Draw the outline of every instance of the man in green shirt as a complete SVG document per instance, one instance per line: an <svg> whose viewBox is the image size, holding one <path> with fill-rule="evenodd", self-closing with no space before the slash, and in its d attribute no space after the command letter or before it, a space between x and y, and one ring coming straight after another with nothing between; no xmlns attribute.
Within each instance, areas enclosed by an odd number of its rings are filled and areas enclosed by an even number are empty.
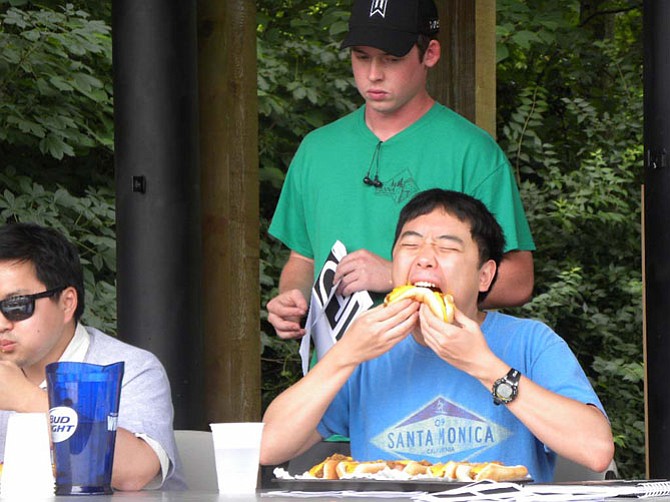
<svg viewBox="0 0 670 502"><path fill-rule="evenodd" d="M391 289L391 254L393 227L402 206L418 191L436 187L464 192L483 201L503 227L507 244L497 282L483 306L488 308L521 305L530 299L534 282L532 252L535 248L511 168L504 154L488 134L454 112L435 102L426 89L428 70L436 65L440 57L440 43L435 39L440 25L433 0L355 0L348 35L341 46L350 48L353 73L357 87L366 103L360 109L307 135L300 146L290 167L269 232L292 250L280 277L279 294L268 303L268 318L281 338L296 338L305 335L299 321L306 314L311 287L334 242L340 240L349 252L341 261L335 273L339 293L345 295L365 289L379 297Z"/></svg>

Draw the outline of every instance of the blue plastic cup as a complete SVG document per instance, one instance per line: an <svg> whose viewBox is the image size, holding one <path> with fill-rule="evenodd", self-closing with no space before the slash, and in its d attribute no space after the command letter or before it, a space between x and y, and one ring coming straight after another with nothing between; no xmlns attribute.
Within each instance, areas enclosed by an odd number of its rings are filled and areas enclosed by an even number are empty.
<svg viewBox="0 0 670 502"><path fill-rule="evenodd" d="M105 366L73 362L57 362L47 365L46 370L49 410L56 476L56 495L97 494L112 494L111 480L121 387L125 363L120 362Z"/></svg>

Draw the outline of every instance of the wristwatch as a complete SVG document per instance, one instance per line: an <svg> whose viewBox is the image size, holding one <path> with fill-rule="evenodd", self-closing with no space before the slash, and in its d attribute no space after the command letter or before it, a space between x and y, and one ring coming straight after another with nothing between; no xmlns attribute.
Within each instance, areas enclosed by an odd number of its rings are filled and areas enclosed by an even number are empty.
<svg viewBox="0 0 670 502"><path fill-rule="evenodd" d="M521 374L518 370L511 368L505 376L495 381L492 387L492 393L494 405L507 404L513 401L516 397L518 393L518 386Z"/></svg>

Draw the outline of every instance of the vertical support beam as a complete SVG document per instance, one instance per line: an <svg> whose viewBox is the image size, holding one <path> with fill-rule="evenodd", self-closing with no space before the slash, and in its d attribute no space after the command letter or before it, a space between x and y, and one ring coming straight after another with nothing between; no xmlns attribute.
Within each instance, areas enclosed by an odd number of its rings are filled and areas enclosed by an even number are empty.
<svg viewBox="0 0 670 502"><path fill-rule="evenodd" d="M436 68L430 72L428 89L434 98L474 122L495 137L496 77L495 0L436 0L441 23L439 38L442 49L442 57Z"/></svg>
<svg viewBox="0 0 670 502"><path fill-rule="evenodd" d="M202 184L202 212L204 317L205 335L206 414L209 421L259 421L261 412L260 379L259 202L256 76L256 38L255 3L251 0L198 0L198 39L200 118L200 141Z"/></svg>
<svg viewBox="0 0 670 502"><path fill-rule="evenodd" d="M670 98L667 90L670 86L670 32L667 28L670 23L670 3L665 0L644 0L644 113L645 183L644 192L645 312L646 318L645 329L647 434L647 477L652 478L670 478L670 394L667 383L670 379L670 316L670 230Z"/></svg>
<svg viewBox="0 0 670 502"><path fill-rule="evenodd" d="M196 0L184 0L169 3L159 0L115 0L112 5L115 132L118 333L120 338L155 353L165 366L171 384L176 428L199 428L203 420L202 367L202 328L200 310L200 210L197 129Z"/></svg>
<svg viewBox="0 0 670 502"><path fill-rule="evenodd" d="M476 45L475 56L475 123L488 132L495 138L496 134L496 33L496 0L475 0L475 41Z"/></svg>

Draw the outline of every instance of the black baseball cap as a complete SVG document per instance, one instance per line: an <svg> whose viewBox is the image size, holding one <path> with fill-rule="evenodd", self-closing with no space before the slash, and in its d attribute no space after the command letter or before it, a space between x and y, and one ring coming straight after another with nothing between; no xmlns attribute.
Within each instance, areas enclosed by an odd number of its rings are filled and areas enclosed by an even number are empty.
<svg viewBox="0 0 670 502"><path fill-rule="evenodd" d="M437 34L439 30L439 20L436 6L433 0L355 0L349 22L349 31L340 48L355 46L370 46L399 57L406 55L417 42L419 34L424 34L430 36Z"/></svg>

